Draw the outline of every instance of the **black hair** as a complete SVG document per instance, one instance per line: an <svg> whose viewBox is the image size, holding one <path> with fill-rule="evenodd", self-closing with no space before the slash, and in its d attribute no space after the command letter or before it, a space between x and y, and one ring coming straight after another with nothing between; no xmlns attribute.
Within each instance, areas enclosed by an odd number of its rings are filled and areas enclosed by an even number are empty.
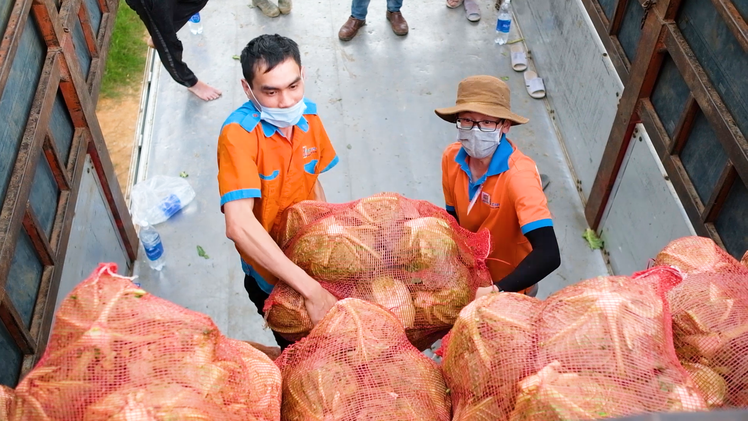
<svg viewBox="0 0 748 421"><path fill-rule="evenodd" d="M301 67L300 53L297 43L291 39L277 34L263 34L251 40L243 50L241 54L241 60L243 75L247 82L251 85L257 70L262 63L266 66L264 72L267 73L289 58L292 58Z"/></svg>

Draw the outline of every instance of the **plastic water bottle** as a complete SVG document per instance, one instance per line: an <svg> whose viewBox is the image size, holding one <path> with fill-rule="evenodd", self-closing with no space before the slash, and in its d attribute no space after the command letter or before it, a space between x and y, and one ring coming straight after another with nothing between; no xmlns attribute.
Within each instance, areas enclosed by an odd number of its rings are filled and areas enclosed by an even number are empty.
<svg viewBox="0 0 748 421"><path fill-rule="evenodd" d="M497 21L496 28L496 34L495 43L501 45L505 45L508 41L511 24L512 17L510 0L504 0L500 8Z"/></svg>
<svg viewBox="0 0 748 421"><path fill-rule="evenodd" d="M155 270L160 271L165 265L163 245L159 234L151 225L142 226L139 235L139 236L145 251L150 267Z"/></svg>
<svg viewBox="0 0 748 421"><path fill-rule="evenodd" d="M200 18L200 14L196 13L189 19L188 24L190 32L194 35L202 34L203 30L203 26Z"/></svg>

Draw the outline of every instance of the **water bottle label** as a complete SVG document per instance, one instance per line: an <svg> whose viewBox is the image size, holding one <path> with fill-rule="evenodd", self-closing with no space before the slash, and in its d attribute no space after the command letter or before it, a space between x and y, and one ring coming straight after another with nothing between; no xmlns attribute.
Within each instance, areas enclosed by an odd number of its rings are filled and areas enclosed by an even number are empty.
<svg viewBox="0 0 748 421"><path fill-rule="evenodd" d="M496 30L500 32L507 33L509 33L510 30L511 20L504 20L498 19L500 20L497 20Z"/></svg>
<svg viewBox="0 0 748 421"><path fill-rule="evenodd" d="M159 206L163 213L167 219L178 212L181 208L181 204L180 200L176 194L171 194L163 200Z"/></svg>
<svg viewBox="0 0 748 421"><path fill-rule="evenodd" d="M190 22L195 23L199 23L200 21L200 17L199 13L195 13L190 19Z"/></svg>
<svg viewBox="0 0 748 421"><path fill-rule="evenodd" d="M154 261L160 258L163 254L163 245L159 238L157 243L149 247L144 244L144 248L146 255L149 260Z"/></svg>

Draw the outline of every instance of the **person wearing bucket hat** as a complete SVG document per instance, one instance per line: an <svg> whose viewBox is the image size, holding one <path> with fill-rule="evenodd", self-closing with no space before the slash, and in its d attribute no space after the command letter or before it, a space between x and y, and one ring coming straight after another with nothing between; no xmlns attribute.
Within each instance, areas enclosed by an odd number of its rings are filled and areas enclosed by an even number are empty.
<svg viewBox="0 0 748 421"><path fill-rule="evenodd" d="M537 295L539 281L560 266L560 254L551 216L535 162L519 150L515 144L506 137L512 126L528 123L528 119L510 111L510 89L502 80L491 76L470 76L459 83L456 103L452 107L436 109L435 113L444 120L455 125L456 142L446 148L442 157L442 184L447 210L465 228L473 232L488 228L491 234L492 248L487 263L495 286L480 289L476 298L496 290Z"/></svg>

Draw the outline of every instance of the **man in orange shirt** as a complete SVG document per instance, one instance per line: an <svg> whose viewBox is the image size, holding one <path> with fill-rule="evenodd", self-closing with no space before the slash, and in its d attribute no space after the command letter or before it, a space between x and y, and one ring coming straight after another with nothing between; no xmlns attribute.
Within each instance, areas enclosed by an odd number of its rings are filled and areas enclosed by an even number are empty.
<svg viewBox="0 0 748 421"><path fill-rule="evenodd" d="M315 325L336 302L336 298L320 286L320 284L287 258L272 238L279 227L281 213L287 208L303 200L325 200L324 192L318 180L318 175L334 167L338 159L319 117L314 103L304 98L304 73L297 44L293 40L276 34L260 36L250 41L240 56L244 78L241 83L249 101L231 114L225 122L218 141L218 178L222 210L225 216L227 237L233 241L241 257L242 268L245 273L245 288L261 315L264 304L278 278L304 296L306 309ZM276 340L284 348L290 343L274 332Z"/></svg>
<svg viewBox="0 0 748 421"><path fill-rule="evenodd" d="M478 291L478 297L497 290L537 295L537 284L560 265L560 255L551 217L537 168L533 160L522 153L506 136L511 126L528 122L526 118L510 112L510 90L504 82L492 76L471 76L459 82L456 106L434 110L445 121L456 124L457 142L447 146L442 158L443 188L447 210L456 218L462 227L474 232L485 228L491 232L492 250L487 263L495 285Z"/></svg>

